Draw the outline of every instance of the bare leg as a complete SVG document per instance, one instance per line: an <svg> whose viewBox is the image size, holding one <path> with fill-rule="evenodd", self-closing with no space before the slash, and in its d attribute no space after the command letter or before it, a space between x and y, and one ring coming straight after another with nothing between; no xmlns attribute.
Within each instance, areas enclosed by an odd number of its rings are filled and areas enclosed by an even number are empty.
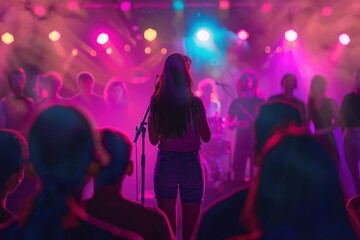
<svg viewBox="0 0 360 240"><path fill-rule="evenodd" d="M189 240L199 216L200 212L201 204L200 202L196 203L186 203L182 202L182 216L183 232L182 230L184 240Z"/></svg>
<svg viewBox="0 0 360 240"><path fill-rule="evenodd" d="M157 202L158 206L166 215L167 216L173 231L174 235L176 235L176 199L157 199Z"/></svg>

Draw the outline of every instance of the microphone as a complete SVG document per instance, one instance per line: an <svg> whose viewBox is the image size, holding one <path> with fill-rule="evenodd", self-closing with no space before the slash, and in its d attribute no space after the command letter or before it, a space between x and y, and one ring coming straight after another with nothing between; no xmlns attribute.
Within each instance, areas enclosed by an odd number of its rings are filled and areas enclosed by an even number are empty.
<svg viewBox="0 0 360 240"><path fill-rule="evenodd" d="M230 85L223 83L222 83L215 81L215 84L221 87L227 87Z"/></svg>

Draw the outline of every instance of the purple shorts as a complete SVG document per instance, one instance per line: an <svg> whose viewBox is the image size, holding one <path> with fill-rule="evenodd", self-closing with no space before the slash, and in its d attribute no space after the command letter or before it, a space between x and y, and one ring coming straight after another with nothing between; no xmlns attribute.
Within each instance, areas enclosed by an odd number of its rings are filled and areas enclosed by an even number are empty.
<svg viewBox="0 0 360 240"><path fill-rule="evenodd" d="M181 152L159 151L157 155L157 160L154 173L154 179L155 197L161 199L177 199L178 188L180 191L180 197L183 202L200 202L203 200L204 192L204 175L203 166L198 152Z"/></svg>

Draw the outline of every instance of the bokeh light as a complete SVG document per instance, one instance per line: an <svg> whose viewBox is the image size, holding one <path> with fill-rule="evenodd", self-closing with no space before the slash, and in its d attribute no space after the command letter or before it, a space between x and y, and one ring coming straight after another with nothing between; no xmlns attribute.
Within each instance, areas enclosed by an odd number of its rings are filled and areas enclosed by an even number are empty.
<svg viewBox="0 0 360 240"><path fill-rule="evenodd" d="M297 33L293 30L292 29L285 32L285 39L290 42L294 42L297 38L298 37Z"/></svg>
<svg viewBox="0 0 360 240"><path fill-rule="evenodd" d="M237 35L240 40L244 41L248 39L249 38L249 34L248 31L247 31L243 29L242 29L238 31Z"/></svg>
<svg viewBox="0 0 360 240"><path fill-rule="evenodd" d="M344 33L340 34L338 38L339 42L343 45L348 45L350 42L350 36L348 34Z"/></svg>
<svg viewBox="0 0 360 240"><path fill-rule="evenodd" d="M333 11L331 7L329 6L324 6L321 10L321 15L326 17L331 15Z"/></svg>
<svg viewBox="0 0 360 240"><path fill-rule="evenodd" d="M70 12L71 11L75 12L79 10L79 5L77 1L76 0L72 0L67 3L67 8Z"/></svg>
<svg viewBox="0 0 360 240"><path fill-rule="evenodd" d="M61 37L61 36L60 32L59 32L55 30L51 32L50 32L48 37L49 37L50 40L55 42L59 40Z"/></svg>
<svg viewBox="0 0 360 240"><path fill-rule="evenodd" d="M229 10L230 8L230 1L228 0L220 0L219 3L219 9L222 10Z"/></svg>
<svg viewBox="0 0 360 240"><path fill-rule="evenodd" d="M144 33L144 38L149 41L151 42L152 41L156 39L157 35L157 31L151 28L149 28L145 30Z"/></svg>
<svg viewBox="0 0 360 240"><path fill-rule="evenodd" d="M196 35L198 40L202 41L203 42L208 41L210 39L210 35L209 31L205 30L206 29L202 29L198 31Z"/></svg>
<svg viewBox="0 0 360 240"><path fill-rule="evenodd" d="M271 47L270 46L266 46L264 50L265 52L265 53L269 54L271 51Z"/></svg>
<svg viewBox="0 0 360 240"><path fill-rule="evenodd" d="M34 14L41 18L45 17L47 13L47 9L42 5L37 5L33 8L33 12L36 13Z"/></svg>
<svg viewBox="0 0 360 240"><path fill-rule="evenodd" d="M168 51L166 48L162 48L161 51L161 52L164 56Z"/></svg>
<svg viewBox="0 0 360 240"><path fill-rule="evenodd" d="M112 54L113 51L112 48L111 49L110 47L106 49L106 52L108 55Z"/></svg>
<svg viewBox="0 0 360 240"><path fill-rule="evenodd" d="M129 44L125 44L124 47L124 51L126 52L130 52L131 50L131 46Z"/></svg>
<svg viewBox="0 0 360 240"><path fill-rule="evenodd" d="M104 33L100 33L97 37L97 43L102 45L108 42L109 38L108 34Z"/></svg>
<svg viewBox="0 0 360 240"><path fill-rule="evenodd" d="M150 54L152 51L153 50L149 47L146 47L144 50L144 51L146 54Z"/></svg>
<svg viewBox="0 0 360 240"><path fill-rule="evenodd" d="M183 11L185 7L185 5L183 1L184 0L174 0L173 3L173 9L176 11Z"/></svg>
<svg viewBox="0 0 360 240"><path fill-rule="evenodd" d="M3 34L1 38L2 38L3 43L8 44L10 44L14 42L14 36L11 34L7 32Z"/></svg>
<svg viewBox="0 0 360 240"><path fill-rule="evenodd" d="M263 13L267 13L271 12L273 5L272 7L272 3L267 2L261 5L263 6L261 8Z"/></svg>
<svg viewBox="0 0 360 240"><path fill-rule="evenodd" d="M74 50L73 48L71 53L73 56L77 56L79 52L78 49L74 48Z"/></svg>
<svg viewBox="0 0 360 240"><path fill-rule="evenodd" d="M120 10L124 12L127 12L131 10L131 2L129 1L122 1L120 4Z"/></svg>

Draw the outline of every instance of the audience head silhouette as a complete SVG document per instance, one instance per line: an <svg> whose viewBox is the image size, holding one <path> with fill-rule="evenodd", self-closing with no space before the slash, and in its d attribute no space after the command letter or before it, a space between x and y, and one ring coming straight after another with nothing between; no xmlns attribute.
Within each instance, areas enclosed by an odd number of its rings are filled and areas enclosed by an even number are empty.
<svg viewBox="0 0 360 240"><path fill-rule="evenodd" d="M73 107L65 106L53 106L43 111L35 120L32 126L28 137L31 160L45 187L47 186L58 187L64 190L76 188L81 188L83 183L85 174L93 157L94 151L94 143L92 131L92 126L86 116L82 114L79 110Z"/></svg>
<svg viewBox="0 0 360 240"><path fill-rule="evenodd" d="M92 93L94 86L94 78L92 74L88 72L84 71L79 74L77 78L77 85L79 89L82 94L89 95Z"/></svg>
<svg viewBox="0 0 360 240"><path fill-rule="evenodd" d="M25 139L21 134L14 130L6 129L1 129L0 132L0 194L0 198L2 198L16 189L17 185L21 182L23 175L22 169L25 162L28 158L28 150L27 143Z"/></svg>
<svg viewBox="0 0 360 240"><path fill-rule="evenodd" d="M109 153L110 157L110 163L102 168L99 174L96 179L96 186L100 186L118 183L120 183L124 176L125 172L130 174L132 170L132 163L130 160L132 146L131 142L127 136L123 133L115 129L111 128L103 128L98 130L100 134L102 144L105 150Z"/></svg>
<svg viewBox="0 0 360 240"><path fill-rule="evenodd" d="M261 161L259 175L249 193L247 201L245 215L252 211L256 218L243 218L250 222L256 219L254 226L262 231L264 239L320 239L355 239L354 233L345 210L345 204L337 172L336 161L323 145L316 140L302 127L291 126L285 130L276 132L267 142L261 152Z"/></svg>

